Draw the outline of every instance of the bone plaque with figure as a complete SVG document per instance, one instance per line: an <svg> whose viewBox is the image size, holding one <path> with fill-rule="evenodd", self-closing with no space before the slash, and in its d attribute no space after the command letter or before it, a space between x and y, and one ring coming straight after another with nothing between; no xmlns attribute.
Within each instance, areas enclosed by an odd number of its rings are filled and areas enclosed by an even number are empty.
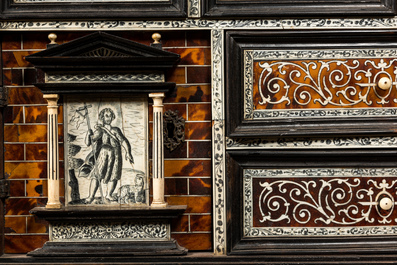
<svg viewBox="0 0 397 265"><path fill-rule="evenodd" d="M89 204L100 205L126 204L135 206L148 205L148 180L147 171L148 165L147 142L147 98L141 97L105 97L91 98L85 101L80 97L68 97L65 113L65 118L68 122L67 127L67 137L65 145L67 171L66 172L67 184L65 193L67 205L85 205Z"/></svg>

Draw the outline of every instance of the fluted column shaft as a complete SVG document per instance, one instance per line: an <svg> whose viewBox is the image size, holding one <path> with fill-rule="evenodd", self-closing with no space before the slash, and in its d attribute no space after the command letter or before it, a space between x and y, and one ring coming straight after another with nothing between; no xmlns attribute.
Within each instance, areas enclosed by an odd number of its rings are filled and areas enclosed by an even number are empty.
<svg viewBox="0 0 397 265"><path fill-rule="evenodd" d="M153 99L153 155L152 153L153 161L153 200L151 206L154 207L166 207L167 205L164 199L164 160L163 127L163 100L165 96L164 93L152 93L148 95Z"/></svg>
<svg viewBox="0 0 397 265"><path fill-rule="evenodd" d="M48 200L45 208L61 208L62 206L59 199L59 162L58 127L58 107L57 103L59 98L59 94L47 94L43 96L48 102L48 107L47 135L47 170L48 192Z"/></svg>

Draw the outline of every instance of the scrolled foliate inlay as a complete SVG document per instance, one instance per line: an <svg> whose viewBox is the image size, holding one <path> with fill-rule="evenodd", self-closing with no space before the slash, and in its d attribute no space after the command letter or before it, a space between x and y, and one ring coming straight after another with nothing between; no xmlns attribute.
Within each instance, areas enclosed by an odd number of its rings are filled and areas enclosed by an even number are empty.
<svg viewBox="0 0 397 265"><path fill-rule="evenodd" d="M393 211L395 202L393 198L397 184L397 170L393 168L300 168L296 169L245 169L243 186L245 215L244 220L244 235L250 237L275 236L336 236L379 235L396 234L397 215ZM378 210L379 195L387 195L392 205L390 212Z"/></svg>
<svg viewBox="0 0 397 265"><path fill-rule="evenodd" d="M385 116L395 116L397 112L397 90L396 83L391 82L391 86L382 89L378 87L378 81L382 78L395 81L397 74L397 59L391 58L397 55L397 49L383 49L379 50L363 49L359 50L297 50L293 51L279 50L244 50L244 87L245 91L244 116L246 120L260 119L301 118L319 118Z"/></svg>

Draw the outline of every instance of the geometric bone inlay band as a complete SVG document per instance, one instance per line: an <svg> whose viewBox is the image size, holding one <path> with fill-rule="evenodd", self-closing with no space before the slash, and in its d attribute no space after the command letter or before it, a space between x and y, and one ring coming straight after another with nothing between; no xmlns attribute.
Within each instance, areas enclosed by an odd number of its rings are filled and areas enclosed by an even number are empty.
<svg viewBox="0 0 397 265"><path fill-rule="evenodd" d="M280 236L338 236L377 235L397 234L397 202L395 201L397 184L397 169L393 168L305 168L303 169L244 169L244 236L249 237Z"/></svg>
<svg viewBox="0 0 397 265"><path fill-rule="evenodd" d="M54 83L61 82L111 82L165 82L164 74L158 73L131 73L129 74L66 74L46 74L46 82Z"/></svg>
<svg viewBox="0 0 397 265"><path fill-rule="evenodd" d="M397 50L393 49L383 50L302 50L288 51L246 50L244 54L245 65L244 70L244 80L245 98L244 111L246 120L281 118L312 118L372 116L393 116L397 114L397 58ZM380 89L377 84L379 80L384 77L388 78L393 83L389 89Z"/></svg>
<svg viewBox="0 0 397 265"><path fill-rule="evenodd" d="M170 239L170 231L169 224L157 222L149 223L125 221L127 222L112 222L90 223L85 222L61 223L56 223L50 226L50 241L74 241L78 242L87 241L102 241L104 240L109 241L132 240L144 240L161 241Z"/></svg>

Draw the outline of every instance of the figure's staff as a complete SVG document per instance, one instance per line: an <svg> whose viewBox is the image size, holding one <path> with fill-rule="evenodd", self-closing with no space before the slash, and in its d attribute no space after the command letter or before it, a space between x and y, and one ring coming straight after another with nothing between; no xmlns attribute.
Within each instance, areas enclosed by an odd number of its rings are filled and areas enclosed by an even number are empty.
<svg viewBox="0 0 397 265"><path fill-rule="evenodd" d="M91 105L87 105L84 101L84 106L77 109L76 112L78 114L84 119L85 119L87 123L87 127L89 132L92 131L90 123L90 121L88 113L88 108L90 108L93 106ZM99 187L102 203L105 204L105 200L103 192L101 183L99 181ZM94 160L94 164L96 163L96 156L94 148L92 148L92 151ZM94 170L96 170L98 169L94 166ZM85 111L84 112L84 113L81 112ZM78 126L77 127L78 129Z"/></svg>

